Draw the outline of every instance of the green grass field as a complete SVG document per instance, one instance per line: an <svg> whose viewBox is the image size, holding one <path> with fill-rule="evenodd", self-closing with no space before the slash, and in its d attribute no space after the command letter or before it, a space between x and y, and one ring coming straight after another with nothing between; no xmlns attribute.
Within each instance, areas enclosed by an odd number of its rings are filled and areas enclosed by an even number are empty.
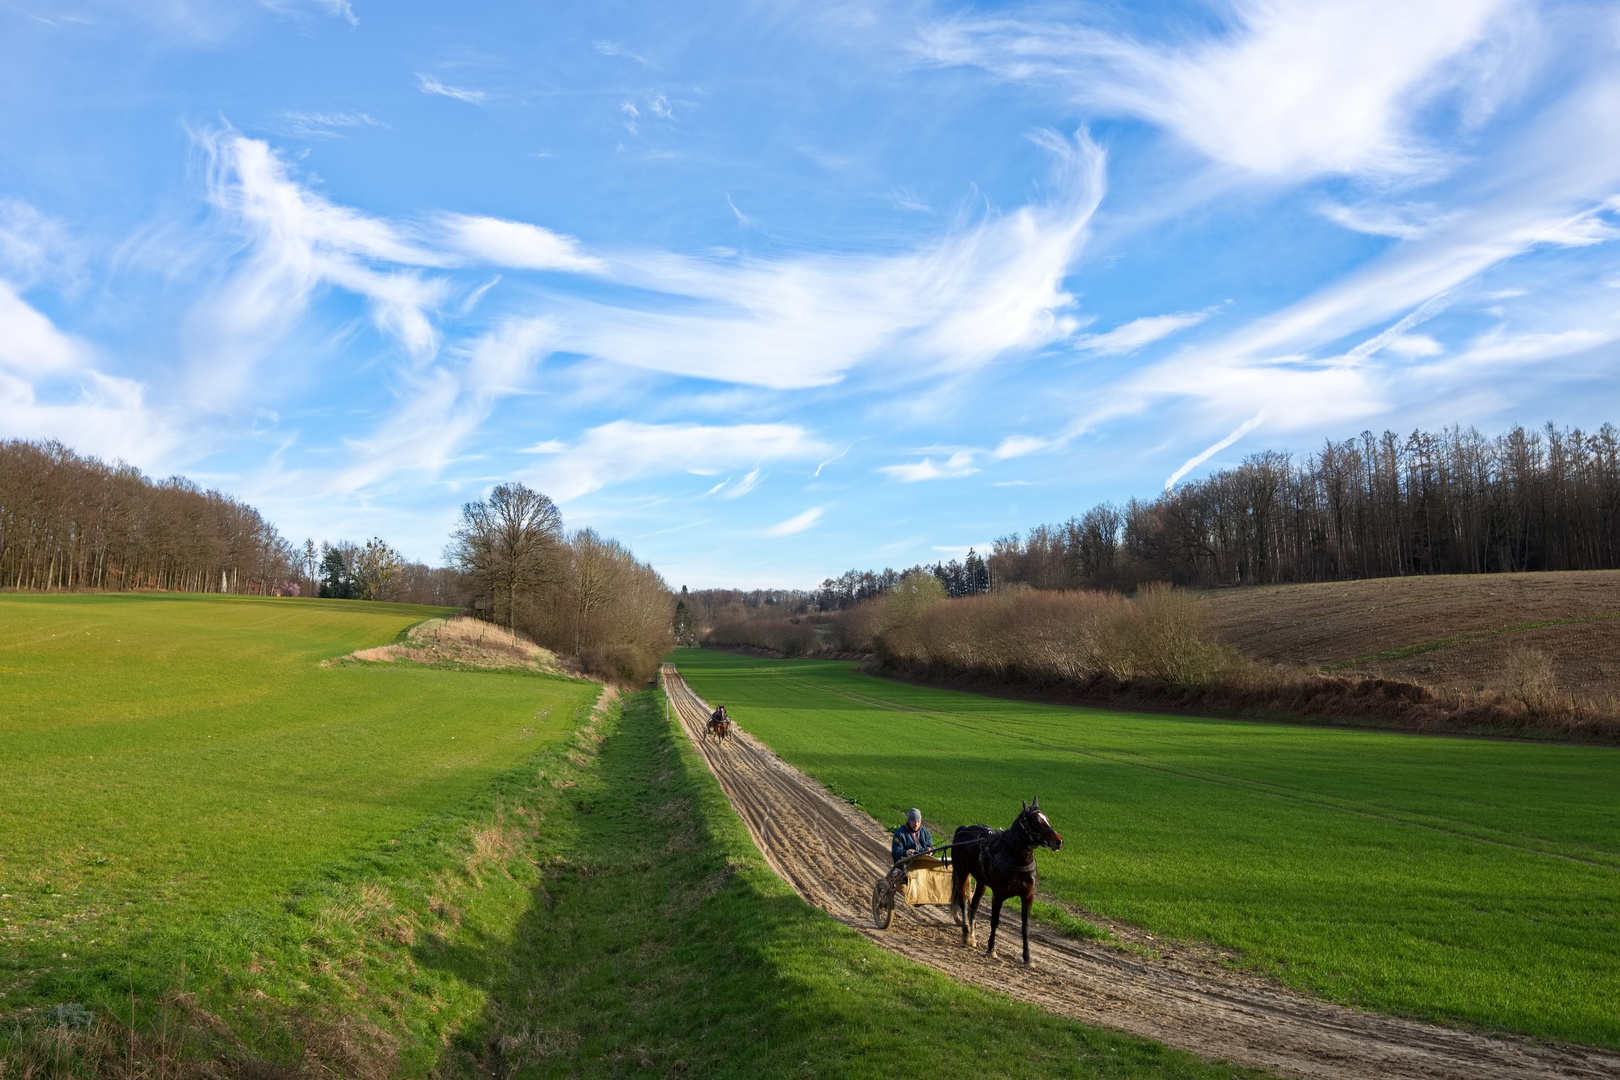
<svg viewBox="0 0 1620 1080"><path fill-rule="evenodd" d="M1162 934L1239 949L1250 963L1307 992L1367 1008L1593 1045L1620 1048L1620 750L1446 738L1058 707L918 687L860 674L848 663L766 660L707 650L682 650L674 658L698 694L729 707L742 725L797 765L887 822L916 804L935 822L1009 824L1023 799L1036 794L1067 842L1063 852L1040 854L1042 888L1062 899Z"/></svg>
<svg viewBox="0 0 1620 1080"><path fill-rule="evenodd" d="M7 692L0 720L0 972L0 1076L303 1075L509 1077L648 1074L747 1077L886 1077L926 1062L930 1076L1096 1077L1117 1080L1229 1080L1255 1074L1056 1017L955 982L882 951L800 900L764 863L711 777L650 690L593 715L597 687L552 677L377 665L319 666L319 660L389 640L428 611L363 604L173 597L0 597L0 674ZM89 1008L86 1028L51 1022L45 1008L72 1001Z"/></svg>
<svg viewBox="0 0 1620 1080"><path fill-rule="evenodd" d="M96 995L102 983L147 975L238 939L229 920L284 896L287 890L361 851L380 848L483 791L491 781L568 732L598 689L592 684L540 676L465 673L404 665L319 666L319 661L390 640L437 609L359 602L157 595L93 596L0 595L0 892L0 1007Z"/></svg>

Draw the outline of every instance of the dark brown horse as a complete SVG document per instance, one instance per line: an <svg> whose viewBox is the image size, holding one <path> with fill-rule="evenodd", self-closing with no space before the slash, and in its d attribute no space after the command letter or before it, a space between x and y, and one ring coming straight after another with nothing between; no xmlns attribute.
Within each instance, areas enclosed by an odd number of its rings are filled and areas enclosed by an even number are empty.
<svg viewBox="0 0 1620 1080"><path fill-rule="evenodd" d="M953 887L951 909L963 926L964 945L975 945L974 921L986 886L993 892L988 953L993 956L1003 902L1016 895L1022 902L1023 963L1029 965L1029 919L1036 889L1035 849L1043 846L1057 852L1064 842L1038 807L1038 798L1024 805L1024 809L1009 828L1002 832L981 824L957 827L953 837ZM970 904L966 901L970 876L975 886Z"/></svg>

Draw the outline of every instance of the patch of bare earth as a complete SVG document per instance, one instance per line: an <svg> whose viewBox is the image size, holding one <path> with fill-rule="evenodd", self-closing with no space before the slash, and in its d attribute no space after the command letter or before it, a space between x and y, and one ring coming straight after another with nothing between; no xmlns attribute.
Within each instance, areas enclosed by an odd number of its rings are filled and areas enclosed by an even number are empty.
<svg viewBox="0 0 1620 1080"><path fill-rule="evenodd" d="M1209 593L1221 637L1247 657L1345 672L1361 672L1462 691L1497 689L1506 656L1515 647L1537 648L1551 657L1559 689L1597 702L1620 697L1620 570L1414 577L1220 590Z"/></svg>
<svg viewBox="0 0 1620 1080"><path fill-rule="evenodd" d="M556 654L538 645L523 635L483 620L458 616L447 619L428 620L410 628L405 642L363 649L326 663L330 665L357 661L379 663L404 662L483 670L525 670L548 673L573 674Z"/></svg>
<svg viewBox="0 0 1620 1080"><path fill-rule="evenodd" d="M877 931L871 920L871 886L889 867L887 832L880 824L794 769L734 724L734 737L720 744L704 736L709 707L689 689L673 665L663 666L662 683L687 735L711 769L767 861L803 898L883 947L952 976L1082 1021L1124 1030L1203 1056L1257 1066L1312 1080L1587 1078L1620 1076L1620 1057L1588 1049L1544 1047L1365 1012L1306 998L1254 974L1234 971L1213 948L1154 940L1138 930L1087 915L1129 944L1127 948L1080 941L1032 925L1032 969L1016 961L1016 924L1002 956L988 957L982 948L966 948L945 907L899 907L888 931Z"/></svg>

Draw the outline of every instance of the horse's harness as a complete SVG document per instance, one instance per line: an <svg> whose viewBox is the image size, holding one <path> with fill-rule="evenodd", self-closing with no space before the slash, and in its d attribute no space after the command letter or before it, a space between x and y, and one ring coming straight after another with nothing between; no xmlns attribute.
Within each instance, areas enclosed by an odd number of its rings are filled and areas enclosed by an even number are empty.
<svg viewBox="0 0 1620 1080"><path fill-rule="evenodd" d="M1034 855L1035 849L1042 845L1040 841L1031 837L1025 824L1025 815L1020 815L1009 829L1004 831L992 830L991 835L986 838L986 852L992 864L998 869L1007 873L1030 873L1036 870ZM1021 865L1013 862L1006 852L1008 841L1015 830L1026 843L1013 845L1011 851L1030 850L1030 861Z"/></svg>

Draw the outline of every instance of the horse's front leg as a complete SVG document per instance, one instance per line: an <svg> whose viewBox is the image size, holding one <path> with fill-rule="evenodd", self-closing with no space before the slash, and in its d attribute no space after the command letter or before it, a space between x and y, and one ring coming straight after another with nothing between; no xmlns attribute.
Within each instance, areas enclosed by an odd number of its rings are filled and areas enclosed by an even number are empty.
<svg viewBox="0 0 1620 1080"><path fill-rule="evenodd" d="M996 937L1004 901L1004 897L1000 893L992 892L992 905L990 921L990 932L987 949L987 956L994 956Z"/></svg>
<svg viewBox="0 0 1620 1080"><path fill-rule="evenodd" d="M1026 967L1030 967L1029 933L1030 911L1033 900L1033 890L1021 897L1022 923L1023 962Z"/></svg>

